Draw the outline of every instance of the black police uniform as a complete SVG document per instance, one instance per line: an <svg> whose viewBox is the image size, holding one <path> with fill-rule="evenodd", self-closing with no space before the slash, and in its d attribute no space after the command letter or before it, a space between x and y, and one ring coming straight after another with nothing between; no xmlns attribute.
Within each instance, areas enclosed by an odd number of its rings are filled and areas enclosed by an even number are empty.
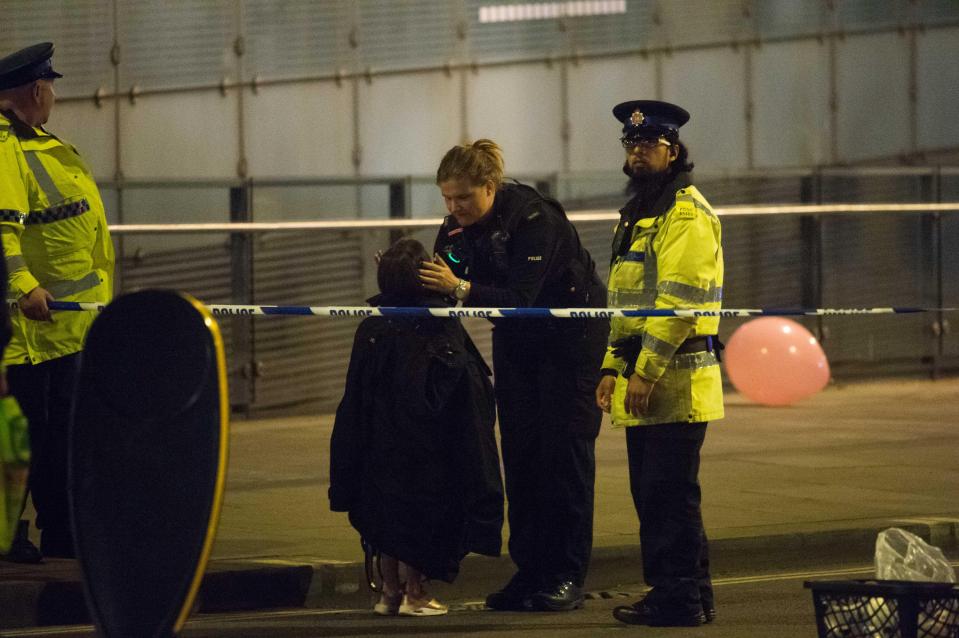
<svg viewBox="0 0 959 638"><path fill-rule="evenodd" d="M511 582L512 593L526 594L564 589L579 595L586 573L591 552L595 465L594 444L602 417L593 397L609 327L606 319L492 319L494 376L505 473L510 531L509 552L519 571ZM469 307L606 307L606 291L595 271L594 263L559 203L524 185L512 183L500 186L490 212L475 224L461 228L451 215L445 218L434 247L457 275L470 281Z"/></svg>

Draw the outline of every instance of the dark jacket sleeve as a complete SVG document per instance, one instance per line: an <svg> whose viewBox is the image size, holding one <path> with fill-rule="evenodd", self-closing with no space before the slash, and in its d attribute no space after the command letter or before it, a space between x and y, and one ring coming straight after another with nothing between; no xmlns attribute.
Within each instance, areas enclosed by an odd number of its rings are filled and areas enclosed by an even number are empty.
<svg viewBox="0 0 959 638"><path fill-rule="evenodd" d="M337 409L330 443L329 498L331 511L349 511L358 497L363 471L363 452L367 435L363 396L364 378L366 371L366 331L362 323L356 333L352 350L343 397Z"/></svg>
<svg viewBox="0 0 959 638"><path fill-rule="evenodd" d="M495 410L492 389L484 362L470 355L464 371L459 380L456 392L457 401L448 403L446 421L458 424L451 447L451 460L458 485L466 526L463 550L497 557L501 551L504 516L504 497L499 458L494 433Z"/></svg>
<svg viewBox="0 0 959 638"><path fill-rule="evenodd" d="M508 278L505 286L495 286L472 282L469 297L464 305L478 307L529 307L534 303L541 291L548 275L564 268L562 246L569 222L560 216L543 210L544 203L538 205L523 213L523 217L516 227L509 240L509 255Z"/></svg>

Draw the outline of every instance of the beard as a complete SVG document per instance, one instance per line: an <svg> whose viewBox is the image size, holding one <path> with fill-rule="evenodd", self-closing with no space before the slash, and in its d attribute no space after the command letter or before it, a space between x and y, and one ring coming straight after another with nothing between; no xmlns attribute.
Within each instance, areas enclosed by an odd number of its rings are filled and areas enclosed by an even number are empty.
<svg viewBox="0 0 959 638"><path fill-rule="evenodd" d="M668 169L660 172L650 172L639 165L631 169L627 161L623 167L623 172L630 178L625 189L626 195L632 198L640 196L645 203L650 204L659 196L666 184L673 179L673 171Z"/></svg>

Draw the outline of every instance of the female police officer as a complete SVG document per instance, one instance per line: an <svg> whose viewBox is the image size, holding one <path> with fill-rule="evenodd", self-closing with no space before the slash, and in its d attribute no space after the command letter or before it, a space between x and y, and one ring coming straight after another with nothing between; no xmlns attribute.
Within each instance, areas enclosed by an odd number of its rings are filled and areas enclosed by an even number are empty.
<svg viewBox="0 0 959 638"><path fill-rule="evenodd" d="M487 596L487 606L497 610L536 610L565 611L583 606L582 588L591 552L595 463L594 444L602 416L592 397L609 327L605 320L517 318L493 320L493 352L495 387L501 436L510 529L509 551L518 571L503 589ZM450 214L445 218L436 241L434 262L424 262L419 277L428 289L444 293L470 307L605 307L605 289L595 273L594 263L559 203L520 183L504 183L501 149L492 141L483 139L448 150L439 167L436 180Z"/></svg>

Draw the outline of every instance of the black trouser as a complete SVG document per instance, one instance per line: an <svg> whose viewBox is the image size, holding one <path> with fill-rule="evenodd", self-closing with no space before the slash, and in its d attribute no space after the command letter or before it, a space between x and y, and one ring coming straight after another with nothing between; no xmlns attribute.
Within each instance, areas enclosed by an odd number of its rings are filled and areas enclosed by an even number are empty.
<svg viewBox="0 0 959 638"><path fill-rule="evenodd" d="M626 434L631 490L640 523L640 538L645 582L653 588L648 597L649 602L697 614L701 606L712 606L713 596L709 570L708 545L701 514L701 491L698 479L700 452L706 433L706 423L670 423L657 425L627 427Z"/></svg>
<svg viewBox="0 0 959 638"><path fill-rule="evenodd" d="M601 323L586 335L581 333L571 339L561 339L555 334L517 333L495 328L493 340L494 376L504 468L510 530L509 550L521 580L547 587L569 580L582 587L587 572L592 545L595 462L594 445L601 418L594 395L607 329Z"/></svg>
<svg viewBox="0 0 959 638"><path fill-rule="evenodd" d="M10 392L17 400L29 424L31 455L29 486L37 514L36 523L41 532L41 553L55 556L72 555L73 551L67 490L67 444L72 405L81 355L77 353L35 364L14 365L7 368L7 378Z"/></svg>

